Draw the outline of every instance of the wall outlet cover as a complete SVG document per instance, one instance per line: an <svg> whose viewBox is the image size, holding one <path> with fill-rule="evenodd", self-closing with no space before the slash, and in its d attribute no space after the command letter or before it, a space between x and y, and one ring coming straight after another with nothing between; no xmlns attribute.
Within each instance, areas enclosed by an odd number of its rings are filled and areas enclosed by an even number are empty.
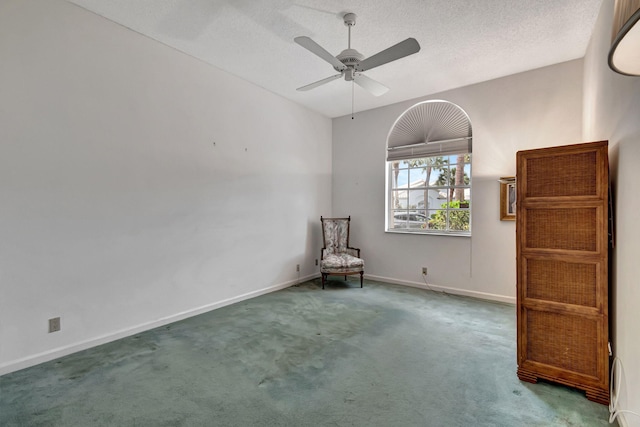
<svg viewBox="0 0 640 427"><path fill-rule="evenodd" d="M61 327L60 317L54 317L56 318L49 319L49 333L60 331Z"/></svg>

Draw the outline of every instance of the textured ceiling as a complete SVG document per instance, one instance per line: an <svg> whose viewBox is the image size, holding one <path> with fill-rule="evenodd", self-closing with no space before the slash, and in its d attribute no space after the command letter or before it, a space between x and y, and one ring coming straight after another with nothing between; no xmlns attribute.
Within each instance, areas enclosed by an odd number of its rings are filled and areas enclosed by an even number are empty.
<svg viewBox="0 0 640 427"><path fill-rule="evenodd" d="M386 94L376 98L355 85L355 112L360 111L582 57L585 53L602 0L272 0L67 0L93 12L244 79L329 117L351 114L351 82L337 80L307 92L297 92L296 88L335 74L333 67L292 41L296 36L307 35L335 56L347 47L347 29L342 20L344 12L355 12L358 16L356 25L352 30L352 46L367 57L409 37L415 37L422 47L419 53L368 71L367 75L391 88Z"/></svg>

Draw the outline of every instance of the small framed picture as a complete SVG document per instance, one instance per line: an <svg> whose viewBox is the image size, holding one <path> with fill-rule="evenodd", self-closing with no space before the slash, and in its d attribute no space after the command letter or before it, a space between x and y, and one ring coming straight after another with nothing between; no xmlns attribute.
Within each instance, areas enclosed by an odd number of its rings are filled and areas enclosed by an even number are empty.
<svg viewBox="0 0 640 427"><path fill-rule="evenodd" d="M515 221L516 215L516 184L515 177L500 177L500 220L507 221Z"/></svg>

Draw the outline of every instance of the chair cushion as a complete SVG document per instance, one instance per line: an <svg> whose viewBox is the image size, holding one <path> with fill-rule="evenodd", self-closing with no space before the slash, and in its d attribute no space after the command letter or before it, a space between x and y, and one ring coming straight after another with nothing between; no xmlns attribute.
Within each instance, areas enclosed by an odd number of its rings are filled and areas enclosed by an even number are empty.
<svg viewBox="0 0 640 427"><path fill-rule="evenodd" d="M334 254L330 254L325 258L322 261L321 265L322 269L330 269L353 268L364 268L364 260L360 258L355 257L346 253L336 253Z"/></svg>
<svg viewBox="0 0 640 427"><path fill-rule="evenodd" d="M348 219L337 219L327 220L329 219L323 221L323 231L325 246L327 253L334 253L338 254L345 251L345 249L348 245L349 221Z"/></svg>

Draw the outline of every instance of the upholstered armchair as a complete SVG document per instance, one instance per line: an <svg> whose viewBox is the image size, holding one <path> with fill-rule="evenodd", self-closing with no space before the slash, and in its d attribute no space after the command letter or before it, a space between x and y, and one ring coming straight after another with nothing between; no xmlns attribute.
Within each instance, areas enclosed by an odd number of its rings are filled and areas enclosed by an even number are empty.
<svg viewBox="0 0 640 427"><path fill-rule="evenodd" d="M328 275L345 275L345 281L347 275L360 274L361 289L363 285L364 260L360 258L360 249L349 247L349 238L350 216L347 218L321 218L324 246L321 252L321 264L322 288L324 289L326 279Z"/></svg>

